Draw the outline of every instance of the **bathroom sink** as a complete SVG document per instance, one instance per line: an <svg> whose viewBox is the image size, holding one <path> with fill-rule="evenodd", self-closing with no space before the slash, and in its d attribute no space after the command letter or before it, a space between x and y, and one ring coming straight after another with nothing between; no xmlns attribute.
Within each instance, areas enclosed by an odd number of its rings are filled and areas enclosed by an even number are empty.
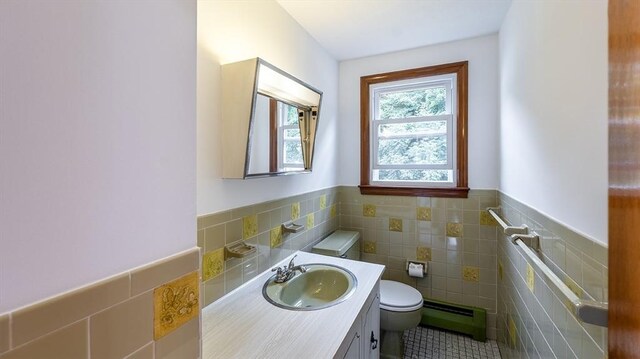
<svg viewBox="0 0 640 359"><path fill-rule="evenodd" d="M284 309L305 311L323 309L337 304L349 298L357 287L357 280L353 273L346 269L335 265L315 263L302 265L307 269L304 273L298 273L291 279L283 283L275 283L275 275L269 278L263 287L263 295L267 301L274 305Z"/></svg>

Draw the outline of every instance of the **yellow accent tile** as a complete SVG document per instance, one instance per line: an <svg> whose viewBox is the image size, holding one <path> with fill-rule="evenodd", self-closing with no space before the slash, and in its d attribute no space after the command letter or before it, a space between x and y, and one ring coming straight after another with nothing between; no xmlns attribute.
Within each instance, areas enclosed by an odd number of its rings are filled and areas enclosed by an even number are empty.
<svg viewBox="0 0 640 359"><path fill-rule="evenodd" d="M535 278L535 273L532 267L529 263L527 263L526 280L526 282L527 286L532 293L534 292Z"/></svg>
<svg viewBox="0 0 640 359"><path fill-rule="evenodd" d="M462 237L463 235L463 224L461 223L453 223L449 222L451 223L447 223L446 232L447 236L452 237Z"/></svg>
<svg viewBox="0 0 640 359"><path fill-rule="evenodd" d="M291 219L294 220L300 218L300 203L298 202L294 202L296 203L292 203L291 208Z"/></svg>
<svg viewBox="0 0 640 359"><path fill-rule="evenodd" d="M465 281L478 282L479 282L479 269L478 267L468 266L464 266L463 269L463 278Z"/></svg>
<svg viewBox="0 0 640 359"><path fill-rule="evenodd" d="M199 312L199 292L198 273L196 271L154 289L154 339L157 340L170 333L185 323L198 316Z"/></svg>
<svg viewBox="0 0 640 359"><path fill-rule="evenodd" d="M420 247L417 247L416 255L416 259L420 261L431 261L431 248L427 247L423 247L419 246Z"/></svg>
<svg viewBox="0 0 640 359"><path fill-rule="evenodd" d="M311 213L307 215L306 222L306 229L310 229L314 227L315 223L315 218L314 213Z"/></svg>
<svg viewBox="0 0 640 359"><path fill-rule="evenodd" d="M431 221L431 208L429 207L417 207L416 212L416 219L422 221Z"/></svg>
<svg viewBox="0 0 640 359"><path fill-rule="evenodd" d="M325 209L327 204L326 203L326 194L322 194L319 199L320 209Z"/></svg>
<svg viewBox="0 0 640 359"><path fill-rule="evenodd" d="M224 248L221 248L214 251L208 252L203 255L202 268L202 280L206 281L219 275L223 272L224 264Z"/></svg>
<svg viewBox="0 0 640 359"><path fill-rule="evenodd" d="M486 211L480 211L479 214L479 220L481 225L486 225L497 226L498 224L494 217Z"/></svg>
<svg viewBox="0 0 640 359"><path fill-rule="evenodd" d="M375 254L377 253L377 243L372 241L368 241L366 240L364 241L363 242L363 249L364 253Z"/></svg>
<svg viewBox="0 0 640 359"><path fill-rule="evenodd" d="M248 239L258 234L258 219L257 215L251 215L249 216L243 217L243 239Z"/></svg>
<svg viewBox="0 0 640 359"><path fill-rule="evenodd" d="M511 343L512 348L515 348L516 344L517 336L516 330L517 331L515 322L514 321L510 315L509 317L509 332Z"/></svg>
<svg viewBox="0 0 640 359"><path fill-rule="evenodd" d="M370 204L363 204L363 216L368 217L375 217L376 215L376 205Z"/></svg>
<svg viewBox="0 0 640 359"><path fill-rule="evenodd" d="M503 280L503 266L501 261L499 259L498 261L498 271L499 279L502 280Z"/></svg>
<svg viewBox="0 0 640 359"><path fill-rule="evenodd" d="M270 235L270 247L272 248L280 246L282 243L282 229L280 226L272 229L271 228Z"/></svg>
<svg viewBox="0 0 640 359"><path fill-rule="evenodd" d="M396 218L389 218L389 230L391 231L402 232L402 219Z"/></svg>
<svg viewBox="0 0 640 359"><path fill-rule="evenodd" d="M331 206L330 213L330 217L333 218L337 216L337 205L335 204Z"/></svg>

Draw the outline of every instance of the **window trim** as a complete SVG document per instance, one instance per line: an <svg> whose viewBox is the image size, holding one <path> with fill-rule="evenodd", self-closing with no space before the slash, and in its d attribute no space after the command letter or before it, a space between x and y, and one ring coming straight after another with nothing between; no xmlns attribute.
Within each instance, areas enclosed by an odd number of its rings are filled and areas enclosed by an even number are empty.
<svg viewBox="0 0 640 359"><path fill-rule="evenodd" d="M370 195L428 196L435 197L464 198L468 197L468 156L467 147L468 91L468 61L458 62L364 76L360 78L361 149L360 188L361 194ZM454 120L456 124L456 169L457 173L455 187L397 186L371 184L370 175L371 171L370 142L370 116L371 109L370 105L371 85L390 82L456 73L457 103L457 116Z"/></svg>

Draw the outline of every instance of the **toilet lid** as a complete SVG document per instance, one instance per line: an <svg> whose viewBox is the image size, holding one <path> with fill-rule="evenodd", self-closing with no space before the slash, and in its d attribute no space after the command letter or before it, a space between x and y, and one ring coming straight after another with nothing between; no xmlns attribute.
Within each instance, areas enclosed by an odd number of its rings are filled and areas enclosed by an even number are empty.
<svg viewBox="0 0 640 359"><path fill-rule="evenodd" d="M412 287L403 283L387 280L381 280L380 285L380 308L382 309L399 312L413 311L420 309L423 305L423 299L421 294L419 291Z"/></svg>

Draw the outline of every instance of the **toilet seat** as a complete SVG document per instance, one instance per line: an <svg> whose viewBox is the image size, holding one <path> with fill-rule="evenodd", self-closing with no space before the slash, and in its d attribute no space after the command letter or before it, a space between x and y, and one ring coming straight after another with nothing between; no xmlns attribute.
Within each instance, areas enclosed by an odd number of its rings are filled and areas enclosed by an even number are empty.
<svg viewBox="0 0 640 359"><path fill-rule="evenodd" d="M423 307L423 299L421 294L419 291L412 287L403 283L387 280L380 280L380 308L385 310L397 312L406 312L418 310Z"/></svg>

